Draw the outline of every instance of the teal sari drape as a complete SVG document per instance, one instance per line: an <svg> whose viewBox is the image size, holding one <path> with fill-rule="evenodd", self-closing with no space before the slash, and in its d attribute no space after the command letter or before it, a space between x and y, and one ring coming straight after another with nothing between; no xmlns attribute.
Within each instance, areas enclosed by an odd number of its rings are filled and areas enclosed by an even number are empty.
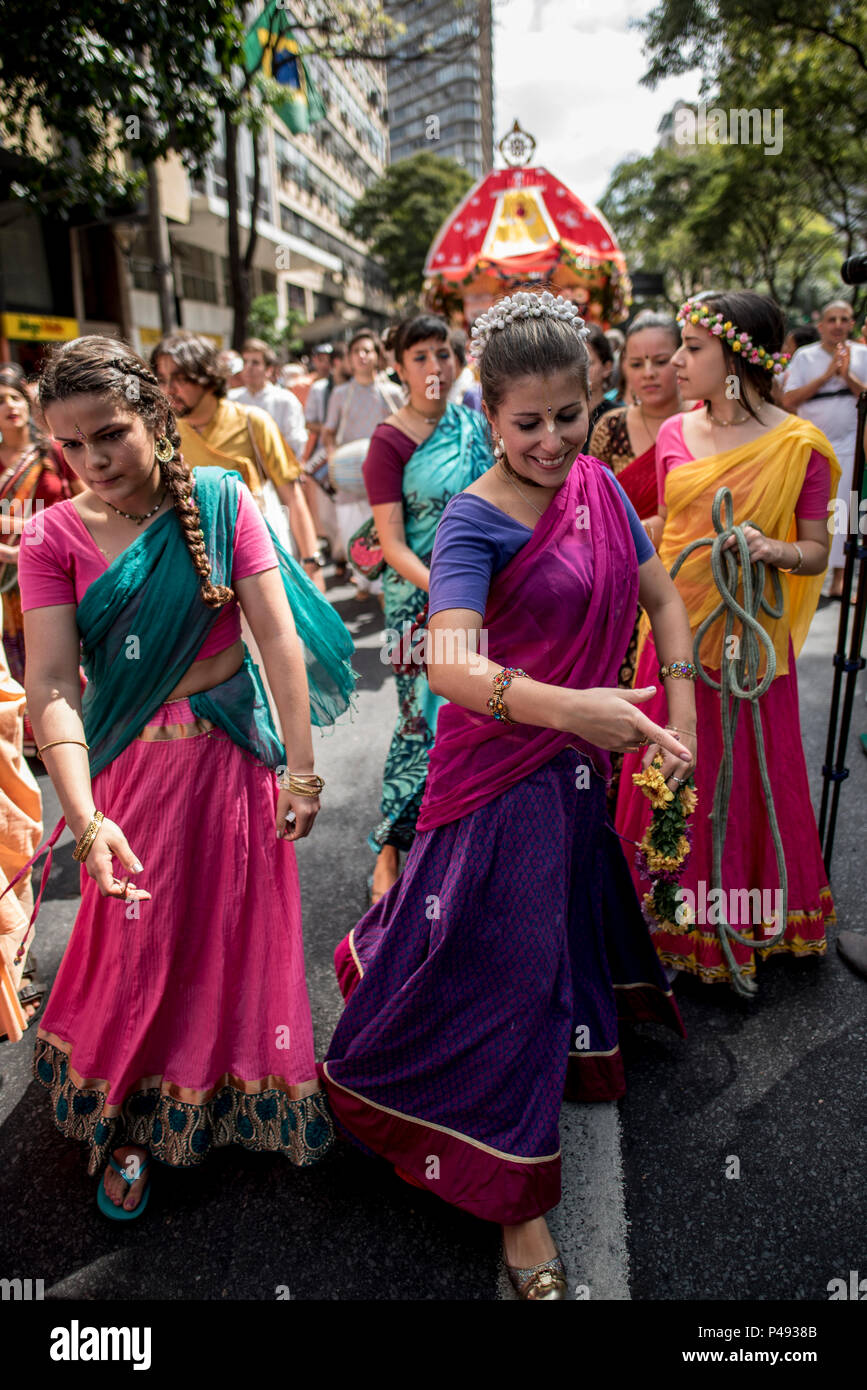
<svg viewBox="0 0 867 1390"><path fill-rule="evenodd" d="M480 413L449 404L433 435L414 450L403 472L403 517L406 543L429 568L437 526L448 502L492 465L488 425ZM396 675L399 715L386 759L380 820L367 842L376 853L387 843L406 851L411 846L427 773L428 755L434 740L438 711L444 699L432 693L421 665L411 674ZM427 595L389 567L382 576L386 623L395 644L398 634L402 640L427 603Z"/></svg>
<svg viewBox="0 0 867 1390"><path fill-rule="evenodd" d="M90 748L91 775L95 775L133 741L190 666L220 613L202 601L199 576L194 569L174 509L150 525L86 591L76 613L82 640L82 662L88 681L83 697L84 732ZM349 705L356 678L351 666L352 640L336 613L272 534L283 583L306 655L311 722L330 725ZM245 646L244 664L232 678L189 699L196 716L210 719L242 747L272 768L286 761L260 675ZM213 583L230 585L234 534L242 478L232 470L198 469L192 473Z"/></svg>

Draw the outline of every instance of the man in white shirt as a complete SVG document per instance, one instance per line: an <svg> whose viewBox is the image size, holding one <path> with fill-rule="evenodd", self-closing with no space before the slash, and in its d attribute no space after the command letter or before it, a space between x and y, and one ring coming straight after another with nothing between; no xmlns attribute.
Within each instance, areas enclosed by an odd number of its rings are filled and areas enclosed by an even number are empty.
<svg viewBox="0 0 867 1390"><path fill-rule="evenodd" d="M267 370L277 363L276 353L263 340L247 339L243 346L243 386L229 392L230 398L242 404L265 410L275 421L285 442L299 461L303 455L307 441L307 432L302 404L292 392L268 381Z"/></svg>
<svg viewBox="0 0 867 1390"><path fill-rule="evenodd" d="M782 406L813 422L829 439L842 469L837 495L846 504L843 513L848 516L856 438L857 398L867 387L867 346L849 339L855 325L852 306L841 299L825 306L818 324L819 342L798 349L787 370ZM829 563L832 572L830 597L842 595L845 535L835 527L831 540Z"/></svg>
<svg viewBox="0 0 867 1390"><path fill-rule="evenodd" d="M277 363L276 353L264 340L249 338L243 344L243 385L228 392L228 397L242 406L263 409L276 423L291 462L301 471L300 460L308 443L303 407L293 393L272 383L268 378L267 371ZM296 478L292 485L293 542L298 554L314 583L324 592L324 581L320 572L321 560L316 549L316 530L300 479ZM300 532L306 543L302 545L298 538Z"/></svg>
<svg viewBox="0 0 867 1390"><path fill-rule="evenodd" d="M368 441L377 425L401 407L404 400L404 389L377 381L378 341L369 329L358 329L348 343L348 358L353 380L332 390L321 435L326 456L330 461L337 448L355 441ZM364 491L359 467L359 488L353 493L338 488L335 498L340 545L344 553L353 533L371 517L372 513ZM359 574L353 577L357 598L363 597L369 592L381 594L381 580L371 582Z"/></svg>

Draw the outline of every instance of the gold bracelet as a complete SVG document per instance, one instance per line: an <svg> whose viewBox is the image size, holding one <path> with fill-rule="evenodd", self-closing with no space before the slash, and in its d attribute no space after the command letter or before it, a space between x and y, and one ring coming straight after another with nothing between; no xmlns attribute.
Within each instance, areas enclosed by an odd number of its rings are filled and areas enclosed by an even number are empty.
<svg viewBox="0 0 867 1390"><path fill-rule="evenodd" d="M803 552L797 543L791 542L798 555L797 563L794 566L786 568L778 565L778 567L783 573L796 574L802 567L804 560Z"/></svg>
<svg viewBox="0 0 867 1390"><path fill-rule="evenodd" d="M285 770L278 783L280 790L289 792L294 795L306 796L314 798L320 795L325 786L325 780L316 774L295 774L288 770Z"/></svg>
<svg viewBox="0 0 867 1390"><path fill-rule="evenodd" d="M81 740L69 739L57 739L49 742L36 750L36 757L43 761L42 754L46 749L63 744L72 744L83 747L89 751L89 745Z"/></svg>
<svg viewBox="0 0 867 1390"><path fill-rule="evenodd" d="M659 679L664 680L668 677L695 681L697 677L697 667L691 662L674 661L666 665L661 666L659 670Z"/></svg>
<svg viewBox="0 0 867 1390"><path fill-rule="evenodd" d="M94 811L91 821L77 843L73 853L73 858L81 864L85 861L104 820L104 814L100 811Z"/></svg>

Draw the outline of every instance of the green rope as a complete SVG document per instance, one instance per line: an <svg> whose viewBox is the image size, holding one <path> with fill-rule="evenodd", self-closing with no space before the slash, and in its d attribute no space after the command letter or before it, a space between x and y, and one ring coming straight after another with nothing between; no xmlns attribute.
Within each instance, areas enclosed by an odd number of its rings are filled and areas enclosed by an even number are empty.
<svg viewBox="0 0 867 1390"><path fill-rule="evenodd" d="M734 526L732 493L726 487L719 488L712 505L712 519L716 535L694 541L683 550L669 573L674 580L685 559L699 547L711 546L711 573L722 600L697 628L694 641L694 661L702 681L720 693L723 757L716 783L712 815L713 841L712 889L721 889L721 866L727 828L733 776L733 745L742 701L750 702L759 766L770 828L772 833L782 897L782 909L777 931L772 937L759 942L734 930L723 911L717 928L723 954L731 973L733 989L743 997L755 997L758 986L736 962L730 944L732 940L753 950L770 948L782 939L786 929L788 893L786 865L767 766L759 703L776 675L776 654L771 638L756 618L761 610L773 618L782 618L784 607L782 588L777 567L770 567L775 607L764 598L765 564L761 561L751 562L743 525L762 530L751 521ZM724 644L719 683L709 676L700 661L699 648L707 629L725 613ZM764 677L757 681L761 646L765 650L767 665ZM721 548L730 537L735 539L740 565L735 558L735 551ZM740 576L743 581L743 607L736 597ZM732 633L736 618L741 622L741 634Z"/></svg>

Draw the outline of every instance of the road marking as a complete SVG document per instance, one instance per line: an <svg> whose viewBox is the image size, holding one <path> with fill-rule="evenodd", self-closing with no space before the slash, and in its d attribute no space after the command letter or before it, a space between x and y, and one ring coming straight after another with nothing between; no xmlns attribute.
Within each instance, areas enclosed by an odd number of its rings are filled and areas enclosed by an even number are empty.
<svg viewBox="0 0 867 1390"><path fill-rule="evenodd" d="M570 1298L574 1299L578 1285L588 1286L590 1300L629 1300L629 1289L626 1210L622 1167L620 1121L616 1103L567 1103L562 1106L560 1128L563 1162L561 1203L547 1218L567 1270ZM507 1300L517 1297L501 1264L496 1297Z"/></svg>

